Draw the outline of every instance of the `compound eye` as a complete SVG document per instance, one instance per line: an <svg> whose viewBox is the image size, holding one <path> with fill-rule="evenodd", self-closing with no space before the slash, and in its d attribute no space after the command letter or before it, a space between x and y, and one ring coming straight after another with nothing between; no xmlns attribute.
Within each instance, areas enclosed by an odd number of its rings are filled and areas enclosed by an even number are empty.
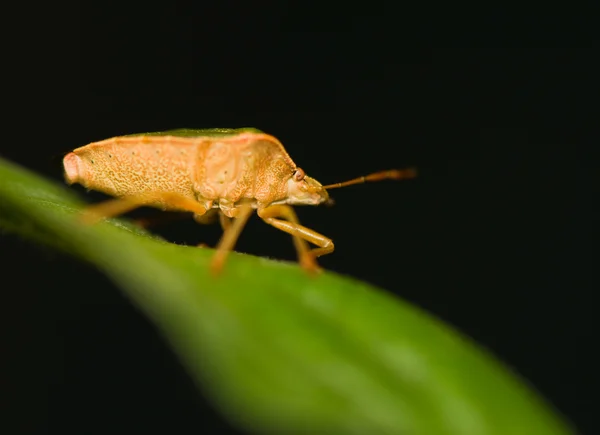
<svg viewBox="0 0 600 435"><path fill-rule="evenodd" d="M293 175L294 180L300 182L298 181L302 181L305 177L306 175L305 173L301 168L297 168Z"/></svg>

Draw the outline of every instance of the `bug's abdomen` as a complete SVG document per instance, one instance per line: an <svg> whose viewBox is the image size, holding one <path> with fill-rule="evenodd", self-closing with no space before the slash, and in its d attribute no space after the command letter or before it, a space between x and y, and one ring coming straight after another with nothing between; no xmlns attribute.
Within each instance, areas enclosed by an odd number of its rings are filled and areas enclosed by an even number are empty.
<svg viewBox="0 0 600 435"><path fill-rule="evenodd" d="M172 144L136 141L132 138L118 140L113 139L79 148L64 157L65 176L69 183L78 183L89 189L100 191L113 196L148 195L155 193L174 193L188 197L195 198L193 187L189 172L189 159L194 159L197 147L192 144Z"/></svg>

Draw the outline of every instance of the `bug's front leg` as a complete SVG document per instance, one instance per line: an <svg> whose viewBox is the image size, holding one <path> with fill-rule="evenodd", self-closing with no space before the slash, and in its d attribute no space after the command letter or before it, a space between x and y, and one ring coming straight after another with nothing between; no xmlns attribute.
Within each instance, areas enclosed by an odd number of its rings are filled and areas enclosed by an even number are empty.
<svg viewBox="0 0 600 435"><path fill-rule="evenodd" d="M187 197L177 194L163 192L145 195L131 196L126 196L109 200L93 205L89 206L84 210L82 218L85 223L95 223L101 219L115 217L144 206L149 206L157 203L168 204L170 208L179 209L183 211L193 212L196 215L203 215L208 211L203 205Z"/></svg>
<svg viewBox="0 0 600 435"><path fill-rule="evenodd" d="M331 253L334 249L333 241L323 235L300 224L296 214L291 206L283 205L275 205L258 210L258 215L267 223L291 235L292 235L301 266L310 272L316 272L319 268L314 258ZM308 247L307 241L319 246L312 250ZM276 219L279 217L286 220Z"/></svg>

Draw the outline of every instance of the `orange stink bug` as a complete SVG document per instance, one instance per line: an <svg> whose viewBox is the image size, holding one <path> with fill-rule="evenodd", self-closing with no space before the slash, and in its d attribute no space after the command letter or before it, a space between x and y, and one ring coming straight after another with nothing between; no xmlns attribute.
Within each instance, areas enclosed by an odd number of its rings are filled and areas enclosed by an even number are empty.
<svg viewBox="0 0 600 435"><path fill-rule="evenodd" d="M300 224L291 205L316 205L330 201L327 190L369 181L412 178L416 176L415 168L383 171L344 182L324 186L297 167L280 142L274 137L252 128L235 129L211 129L201 130L181 129L155 133L136 134L111 138L78 148L65 156L63 162L66 180L69 184L78 183L87 188L108 194L116 198L90 207L85 215L89 218L113 217L145 205L171 211L193 212L196 222L205 223L210 216L217 212L224 231L211 264L213 272L218 272L223 266L227 253L232 250L241 231L254 209L262 220L292 236L301 266L311 272L319 270L315 258L333 252L334 246L332 240ZM318 246L311 250L307 242Z"/></svg>

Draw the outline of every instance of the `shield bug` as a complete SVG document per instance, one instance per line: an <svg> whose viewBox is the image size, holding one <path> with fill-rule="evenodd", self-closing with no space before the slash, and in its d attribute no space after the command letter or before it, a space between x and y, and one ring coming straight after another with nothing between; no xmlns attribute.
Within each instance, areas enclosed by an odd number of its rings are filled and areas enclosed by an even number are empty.
<svg viewBox="0 0 600 435"><path fill-rule="evenodd" d="M330 202L327 190L370 181L413 178L417 175L414 168L382 171L340 183L325 185L308 176L292 160L278 139L253 128L235 129L209 129L203 130L181 129L155 133L146 133L115 137L78 148L65 156L63 162L66 182L70 184L78 183L89 189L108 194L116 198L89 207L85 215L88 221L120 215L138 207L147 206L173 211L192 212L196 221L203 224L217 213L224 231L211 264L212 272L218 272L223 266L227 253L232 250L241 231L254 209L264 222L291 235L302 267L311 272L318 270L315 258L333 252L334 246L332 240L300 224L291 205L315 205ZM311 251L308 242L317 245Z"/></svg>

